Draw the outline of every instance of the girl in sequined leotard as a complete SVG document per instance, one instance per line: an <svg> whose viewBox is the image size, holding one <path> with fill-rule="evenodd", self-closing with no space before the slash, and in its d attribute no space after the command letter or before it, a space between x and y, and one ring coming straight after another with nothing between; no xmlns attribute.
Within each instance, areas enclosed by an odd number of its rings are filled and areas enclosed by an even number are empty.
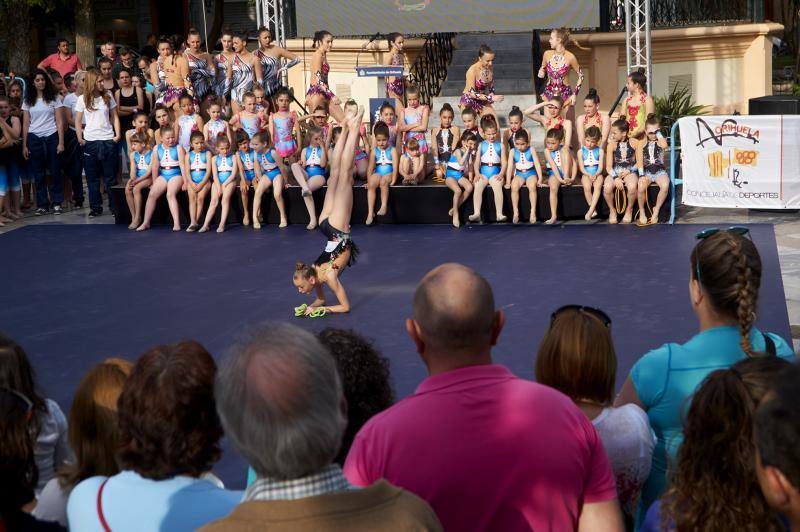
<svg viewBox="0 0 800 532"><path fill-rule="evenodd" d="M260 63L253 54L248 51L246 45L246 39L238 35L233 37L233 45L236 56L234 57L232 66L233 74L231 85L231 103L234 114L240 112L243 106L243 98L246 92L251 92L255 83L262 84L262 76Z"/></svg>
<svg viewBox="0 0 800 532"><path fill-rule="evenodd" d="M549 100L556 96L561 97L565 103L565 108L574 105L584 78L582 71L574 55L565 48L570 41L570 35L569 30L562 28L551 31L549 43L552 49L543 53L542 64L537 76L543 79L547 76L547 83L542 94L543 100ZM574 70L579 78L574 89L568 84L568 77L570 70ZM574 44L580 48L573 39Z"/></svg>
<svg viewBox="0 0 800 532"><path fill-rule="evenodd" d="M648 115L655 112L654 102L652 97L648 96L646 91L647 83L647 79L642 68L629 74L626 81L626 87L629 93L623 104L624 114L629 126L629 137L634 145L645 141L645 122Z"/></svg>
<svg viewBox="0 0 800 532"><path fill-rule="evenodd" d="M287 70L300 62L300 58L295 54L281 47L274 44L272 34L269 28L262 26L259 30L258 38L259 40L259 47L254 53L260 62L263 76L263 85L266 97L271 98L276 95L277 91L281 84L280 73L283 70ZM288 61L285 66L281 65L283 58Z"/></svg>
<svg viewBox="0 0 800 532"><path fill-rule="evenodd" d="M187 40L187 48L184 53L189 69L189 78L192 84L196 101L203 102L205 98L211 95L212 82L215 79L216 73L214 62L211 56L207 53L201 50L201 40L199 32L192 28L188 33Z"/></svg>
<svg viewBox="0 0 800 532"><path fill-rule="evenodd" d="M596 90L594 88L590 88L583 104L584 114L580 115L577 120L577 128L578 146L583 146L585 142L585 133L587 129L594 126L598 128L601 132L601 136L598 146L604 150L610 129L610 120L607 114L600 111L599 106L600 100Z"/></svg>
<svg viewBox="0 0 800 532"><path fill-rule="evenodd" d="M637 150L637 166L645 171L639 177L638 189L639 225L646 225L658 223L659 212L665 201L669 192L670 182L665 163L665 155L669 145L660 130L661 124L657 115L651 113L645 121L645 140L639 143ZM654 182L659 188L656 204L652 209L651 218L646 218L645 206L648 200L648 187Z"/></svg>
<svg viewBox="0 0 800 532"><path fill-rule="evenodd" d="M315 109L321 105L325 107L336 122L342 122L344 118L344 113L339 105L339 101L330 88L328 82L328 75L330 67L327 61L327 53L332 49L333 37L330 32L322 30L315 33L313 43L315 49L312 59L311 66L312 78L306 94L306 109Z"/></svg>
<svg viewBox="0 0 800 532"><path fill-rule="evenodd" d="M490 114L494 116L497 123L497 116L492 104L503 100L503 96L494 93L493 63L495 54L489 46L482 44L479 49L477 62L468 69L466 75L466 85L460 100L459 105L462 110L468 107L473 109L480 116Z"/></svg>
<svg viewBox="0 0 800 532"><path fill-rule="evenodd" d="M389 48L388 56L389 60L387 64L390 66L404 66L405 62L405 55L403 51L404 41L404 36L396 31L387 35L387 41ZM395 107L398 109L402 108L403 96L405 92L405 85L406 81L404 76L390 77L385 78L386 94L387 98L393 98L397 101Z"/></svg>
<svg viewBox="0 0 800 532"><path fill-rule="evenodd" d="M605 157L607 176L604 183L603 194L610 211L609 218L609 223L614 224L618 223L617 211L614 201L615 190L624 191L627 195L627 207L624 213L623 223L628 223L632 221L634 202L637 192L638 174L644 174L641 168L637 169L636 152L628 137L629 128L628 123L623 117L612 123Z"/></svg>
<svg viewBox="0 0 800 532"><path fill-rule="evenodd" d="M232 34L229 32L223 32L220 38L220 42L222 47L222 51L213 57L216 73L212 86L212 90L222 106L225 107L229 96L233 73L232 68L233 60L235 56L232 45Z"/></svg>
<svg viewBox="0 0 800 532"><path fill-rule="evenodd" d="M159 59L151 64L151 79L157 80L157 104L162 104L177 111L178 98L185 91L193 94L193 88L189 78L189 69L187 61L183 56L175 54L171 41L162 38L158 43Z"/></svg>

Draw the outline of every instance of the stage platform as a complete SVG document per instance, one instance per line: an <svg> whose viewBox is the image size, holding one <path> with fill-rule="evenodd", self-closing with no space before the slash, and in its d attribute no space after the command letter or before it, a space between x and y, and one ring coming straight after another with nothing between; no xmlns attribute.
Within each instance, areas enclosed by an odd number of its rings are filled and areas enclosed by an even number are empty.
<svg viewBox="0 0 800 532"><path fill-rule="evenodd" d="M451 219L447 214L452 202L452 193L446 186L429 183L416 186L395 186L391 188L389 199L389 210L387 216L376 218L377 223L412 224L451 224ZM581 186L571 186L560 189L558 216L560 220L582 219L588 209ZM290 186L283 192L289 223L306 225L309 220L299 186ZM363 224L367 216L367 189L362 186L355 186L352 224ZM116 186L113 190L115 201L120 208L114 221L118 224L130 225L130 215L125 201L124 186ZM540 221L550 218L549 189L540 186L537 196L537 216ZM486 222L496 221L493 193L488 186L484 192L484 199L482 207L482 219ZM165 195L159 201L152 221L153 225L172 224ZM273 197L269 192L269 202L263 201L262 206L265 219L270 225L279 223L279 214ZM528 222L530 213L530 203L527 188L522 188L520 199L520 222ZM236 223L242 220L241 196L234 194L228 223ZM182 225L189 225L188 196L186 192L180 192L179 197ZM504 189L504 212L510 222L512 216L511 189ZM461 224L467 224L467 217L474 212L471 196L461 208ZM314 193L317 212L321 210L327 187L323 187ZM660 222L669 221L669 196L660 213ZM601 218L608 218L608 208L601 197L598 211ZM651 205L655 205L658 189L654 184L648 190ZM379 197L375 209L381 208ZM214 222L218 223L219 209ZM250 195L252 205L252 189Z"/></svg>
<svg viewBox="0 0 800 532"><path fill-rule="evenodd" d="M353 328L370 337L391 361L391 377L399 398L412 392L425 375L425 369L404 329L404 319L410 315L413 291L421 276L440 263L454 261L473 267L492 283L497 306L506 312L506 324L493 357L524 378L532 378L536 352L552 311L563 304L578 303L600 307L610 315L618 358L617 386L622 384L634 362L647 351L668 341L683 342L697 332L698 326L687 297L688 257L701 225L651 226L566 225L526 227L491 225L461 227L389 224L375 227L354 227L353 237L362 251L357 264L344 272L343 281L352 304L352 313L315 319L293 317L292 307L311 300L298 294L290 280L295 260L313 261L326 243L321 233L294 226L282 230L269 226L259 231L237 226L222 234L177 234L162 226L139 234L118 225L36 225L0 235L0 255L8 257L3 272L4 305L0 306L0 328L23 345L32 358L43 394L58 401L67 413L74 391L85 371L106 357L119 356L133 360L152 345L196 338L218 359L240 329L263 320L287 320L316 331L328 326ZM764 262L758 326L791 338L773 225L751 225L751 233ZM227 445L225 455L215 470L229 487L243 487L245 464Z"/></svg>

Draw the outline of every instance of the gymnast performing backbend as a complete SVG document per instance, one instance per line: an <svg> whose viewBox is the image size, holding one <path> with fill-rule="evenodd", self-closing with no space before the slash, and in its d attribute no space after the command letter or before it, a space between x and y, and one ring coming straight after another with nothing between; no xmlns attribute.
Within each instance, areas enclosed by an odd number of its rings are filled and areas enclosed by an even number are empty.
<svg viewBox="0 0 800 532"><path fill-rule="evenodd" d="M312 265L297 261L293 275L293 283L301 294L310 294L313 290L317 297L310 305L304 304L295 308L295 316L321 317L328 313L349 313L350 305L340 277L346 267L354 265L359 249L352 240L350 233L350 221L353 203L353 177L354 161L364 109L361 105L356 111L350 110L345 114L341 132L334 147L331 172L325 199L320 217L319 229L327 239L326 247ZM327 285L338 301L336 305L327 305L323 285Z"/></svg>

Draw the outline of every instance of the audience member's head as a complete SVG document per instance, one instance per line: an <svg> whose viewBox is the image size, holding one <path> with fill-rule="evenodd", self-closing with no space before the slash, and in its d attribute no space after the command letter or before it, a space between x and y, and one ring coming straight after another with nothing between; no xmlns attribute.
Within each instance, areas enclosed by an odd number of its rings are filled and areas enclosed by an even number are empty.
<svg viewBox="0 0 800 532"><path fill-rule="evenodd" d="M370 418L391 406L394 402L394 395L390 381L390 361L382 355L369 340L352 330L326 328L317 336L323 345L328 348L336 361L347 404L347 426L341 447L335 461L342 465L357 433Z"/></svg>
<svg viewBox="0 0 800 532"><path fill-rule="evenodd" d="M722 230L705 236L706 232L700 233L698 241L690 256L691 272L691 290L692 304L698 314L707 313L714 315L718 320L729 320L739 324L742 350L749 355L753 355L749 337L750 331L755 321L762 268L760 256L752 240L733 230Z"/></svg>
<svg viewBox="0 0 800 532"><path fill-rule="evenodd" d="M795 364L788 367L778 376L776 384L767 395L756 412L754 424L754 435L756 450L756 473L763 495L770 506L790 520L790 528L795 531L800 523L800 452L797 447L800 440L800 368Z"/></svg>
<svg viewBox="0 0 800 532"><path fill-rule="evenodd" d="M31 428L33 406L29 398L15 390L0 385L0 523L5 515L16 512L35 498L34 490L37 486L38 472L34 458L34 440Z"/></svg>
<svg viewBox="0 0 800 532"><path fill-rule="evenodd" d="M597 309L575 305L568 305L557 310L551 317L551 324L540 344L536 359L536 379L539 383L555 388L568 396L574 401L588 401L601 405L609 405L613 400L617 363L614 346L610 331L611 321L605 313Z"/></svg>
<svg viewBox="0 0 800 532"><path fill-rule="evenodd" d="M406 320L406 328L417 347L431 374L472 364L491 363L490 350L495 344L504 324L504 312L495 309L493 293L490 284L473 270L460 264L448 263L433 269L422 279L416 289L413 302L413 319Z"/></svg>
<svg viewBox="0 0 800 532"><path fill-rule="evenodd" d="M753 417L759 402L781 372L789 363L781 357L768 356L744 359L728 369L713 371L703 382L694 395L684 425L684 440L678 452L677 464L671 478L672 484L662 498L661 516L664 523L674 523L676 530L778 530L776 516L766 503L756 479L753 437Z"/></svg>
<svg viewBox="0 0 800 532"><path fill-rule="evenodd" d="M232 345L221 364L216 383L217 405L227 435L255 470L258 477L287 480L304 477L318 472L333 461L339 449L346 424L343 391L334 358L314 335L298 327L283 323L267 323L250 329Z"/></svg>
<svg viewBox="0 0 800 532"><path fill-rule="evenodd" d="M0 333L0 387L4 387L18 392L31 401L35 413L45 413L47 408L44 400L37 390L34 370L24 349L12 339Z"/></svg>
<svg viewBox="0 0 800 532"><path fill-rule="evenodd" d="M62 468L59 475L62 487L68 490L75 486L78 482L96 475L111 476L119 472L117 455L120 445L120 435L117 410L118 400L133 366L130 362L122 359L108 359L93 368L83 377L74 396L69 417L69 441L75 455L75 462Z"/></svg>
<svg viewBox="0 0 800 532"><path fill-rule="evenodd" d="M131 371L119 398L118 413L121 438L120 466L124 469L131 469L143 477L154 480L161 480L180 475L197 477L210 470L221 454L219 441L222 436L222 428L216 412L214 396L215 361L202 345L192 340L175 344L158 346L144 353L138 360Z"/></svg>

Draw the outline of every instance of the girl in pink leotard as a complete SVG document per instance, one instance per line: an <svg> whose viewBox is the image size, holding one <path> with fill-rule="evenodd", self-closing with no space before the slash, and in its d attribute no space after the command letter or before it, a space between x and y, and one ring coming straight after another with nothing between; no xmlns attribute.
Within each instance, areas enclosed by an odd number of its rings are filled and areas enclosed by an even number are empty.
<svg viewBox="0 0 800 532"><path fill-rule="evenodd" d="M494 116L497 123L497 116L492 104L503 100L503 96L494 93L493 61L495 56L493 51L488 45L482 44L479 49L477 62L468 69L466 75L466 85L459 103L460 109L471 108L480 116L490 114Z"/></svg>
<svg viewBox="0 0 800 532"><path fill-rule="evenodd" d="M566 28L552 29L549 41L551 49L544 52L541 67L538 73L538 78L547 78L547 83L542 94L543 100L549 100L557 95L565 101L565 109L574 105L584 79L584 75L574 54L566 49L566 45L571 41L577 47L583 50L574 39L570 39L570 32ZM569 70L574 70L579 78L574 89L568 84Z"/></svg>
<svg viewBox="0 0 800 532"><path fill-rule="evenodd" d="M289 158L293 161L298 149L299 125L296 114L297 113L289 111L290 97L290 93L288 89L284 87L280 87L275 94L275 100L277 108L276 112L270 115L269 120L269 127L272 137L275 141L274 147L279 157L285 159Z"/></svg>
<svg viewBox="0 0 800 532"><path fill-rule="evenodd" d="M405 55L403 51L404 41L404 36L396 31L387 35L387 40L389 48L389 66L404 66L405 62ZM405 91L405 85L406 81L404 76L388 77L385 79L386 93L387 98L394 98L396 102L396 108L401 108Z"/></svg>

